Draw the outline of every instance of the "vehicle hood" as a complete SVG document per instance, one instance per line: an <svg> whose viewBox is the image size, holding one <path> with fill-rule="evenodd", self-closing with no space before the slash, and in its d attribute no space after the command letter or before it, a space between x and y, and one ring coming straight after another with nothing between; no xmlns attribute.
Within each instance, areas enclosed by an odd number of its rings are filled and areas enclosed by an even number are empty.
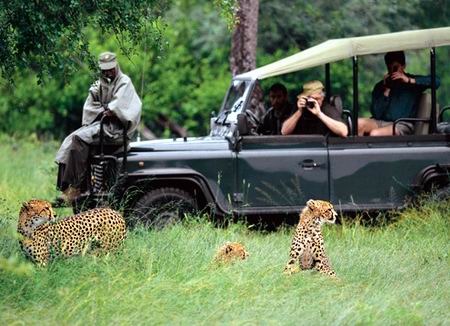
<svg viewBox="0 0 450 326"><path fill-rule="evenodd" d="M160 151L193 151L216 150L224 150L229 149L229 144L227 140L223 137L213 137L207 136L205 137L191 137L185 138L163 139L135 142L130 143L130 152L137 152Z"/></svg>

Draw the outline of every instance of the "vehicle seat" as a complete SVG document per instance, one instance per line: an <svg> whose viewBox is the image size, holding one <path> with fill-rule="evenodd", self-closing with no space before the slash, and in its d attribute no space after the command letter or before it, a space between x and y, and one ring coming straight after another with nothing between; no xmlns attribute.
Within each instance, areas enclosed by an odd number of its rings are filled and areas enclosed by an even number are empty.
<svg viewBox="0 0 450 326"><path fill-rule="evenodd" d="M438 133L446 134L450 134L450 122L448 121L444 121L446 112L450 112L450 106L446 106L448 107L445 107L440 111L437 128Z"/></svg>
<svg viewBox="0 0 450 326"><path fill-rule="evenodd" d="M343 109L343 103L342 98L338 95L334 95L329 97L329 104L330 104L335 107L341 112L342 112L342 117L344 121L344 122L347 126L348 130L348 135L352 135L353 134L353 130L352 115L351 111Z"/></svg>
<svg viewBox="0 0 450 326"><path fill-rule="evenodd" d="M431 115L431 93L423 93L420 97L417 103L417 113L416 118L421 119L430 119ZM416 135L423 135L428 134L429 130L429 122L418 121L415 122L414 133ZM439 106L437 103L436 108L436 113L438 118L439 112Z"/></svg>

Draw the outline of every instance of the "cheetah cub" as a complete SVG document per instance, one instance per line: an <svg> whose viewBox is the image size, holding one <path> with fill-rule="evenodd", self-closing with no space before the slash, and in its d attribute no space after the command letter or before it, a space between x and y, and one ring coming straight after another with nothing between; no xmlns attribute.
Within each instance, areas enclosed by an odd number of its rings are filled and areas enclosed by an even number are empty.
<svg viewBox="0 0 450 326"><path fill-rule="evenodd" d="M249 255L244 246L237 242L227 242L218 249L214 257L214 262L219 264L235 262L233 261L237 260L245 260Z"/></svg>
<svg viewBox="0 0 450 326"><path fill-rule="evenodd" d="M52 208L49 202L42 200L32 200L24 203L19 213L18 232L24 237L20 240L20 244L23 251L31 260L41 265L46 265L53 256L65 256L82 255L88 252L106 252L115 249L121 245L126 236L126 226L123 217L117 212L108 208L98 208L67 217L62 220L55 222Z"/></svg>
<svg viewBox="0 0 450 326"><path fill-rule="evenodd" d="M286 274L291 274L300 270L294 265L298 261L301 269L315 269L321 273L328 275L332 277L336 277L335 273L332 269L329 261L325 253L323 241L323 237L320 226L324 223L335 223L337 213L335 211L332 204L326 201L318 200L309 200L300 215L300 219L291 244L290 254L290 258L284 270Z"/></svg>

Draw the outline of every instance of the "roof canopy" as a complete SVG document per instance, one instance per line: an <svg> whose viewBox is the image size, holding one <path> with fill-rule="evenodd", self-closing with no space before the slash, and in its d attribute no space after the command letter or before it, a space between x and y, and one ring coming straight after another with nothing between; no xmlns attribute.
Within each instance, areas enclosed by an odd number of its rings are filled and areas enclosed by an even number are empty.
<svg viewBox="0 0 450 326"><path fill-rule="evenodd" d="M321 65L356 56L363 55L383 53L391 51L406 50L411 50L436 47L450 45L450 27L400 32L359 37L328 40L325 42L278 61L239 75L234 78L240 79L243 78L262 79L292 72Z"/></svg>

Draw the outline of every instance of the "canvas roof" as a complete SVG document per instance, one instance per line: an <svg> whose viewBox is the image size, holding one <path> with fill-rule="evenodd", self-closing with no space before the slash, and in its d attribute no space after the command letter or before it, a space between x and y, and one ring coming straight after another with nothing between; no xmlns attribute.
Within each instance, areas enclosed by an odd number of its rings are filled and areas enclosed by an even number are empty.
<svg viewBox="0 0 450 326"><path fill-rule="evenodd" d="M283 59L253 70L239 75L234 78L238 79L245 78L258 79L262 79L288 73L329 63L356 56L383 53L391 51L404 50L411 50L436 47L450 45L450 27L443 27L441 28L407 31L392 33L358 37L335 39L329 40L320 44Z"/></svg>

